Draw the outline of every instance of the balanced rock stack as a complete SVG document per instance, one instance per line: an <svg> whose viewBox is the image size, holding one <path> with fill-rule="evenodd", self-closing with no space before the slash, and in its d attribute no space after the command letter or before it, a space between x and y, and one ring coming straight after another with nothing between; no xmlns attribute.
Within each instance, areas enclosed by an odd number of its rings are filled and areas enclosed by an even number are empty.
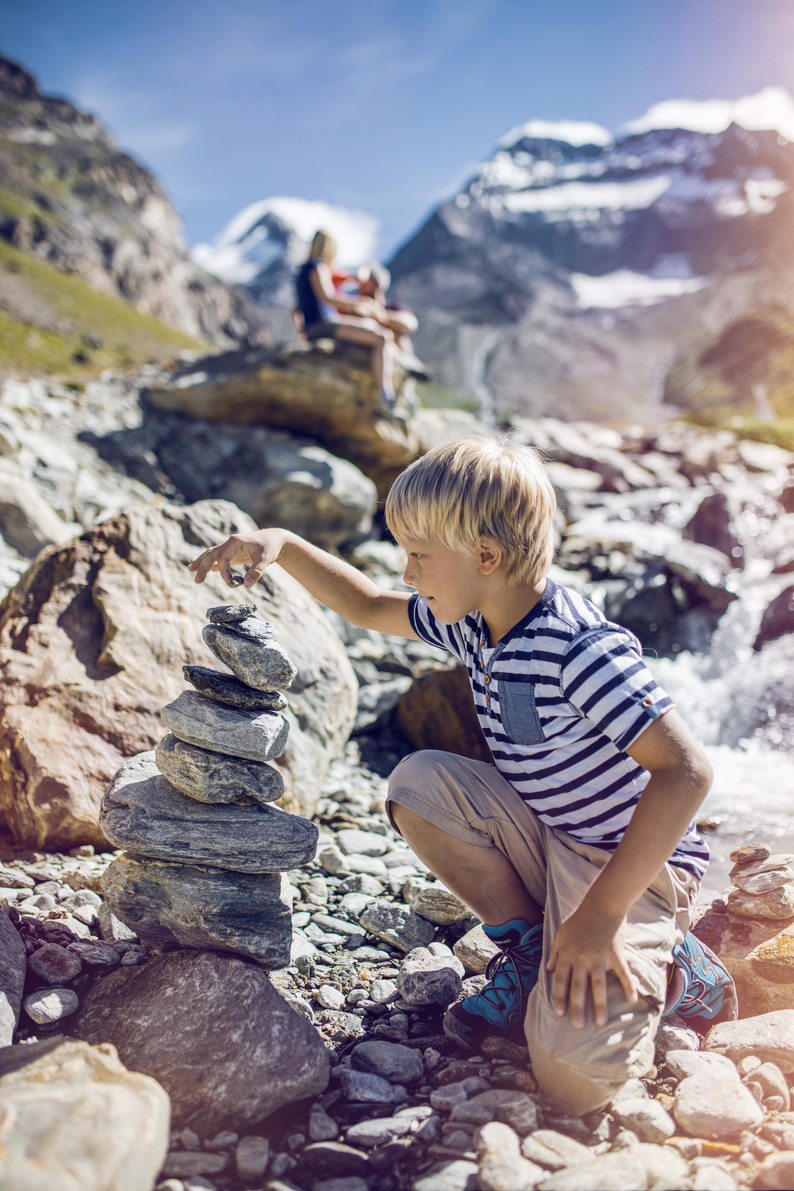
<svg viewBox="0 0 794 1191"><path fill-rule="evenodd" d="M184 666L184 674L194 689L184 691L161 711L168 733L155 750L138 754L125 762L105 792L100 821L108 841L126 851L107 868L101 883L110 911L150 946L176 945L233 952L254 959L267 969L285 968L290 958L292 905L284 872L309 862L315 854L319 830L313 823L270 804L284 792L281 774L269 762L283 754L289 730L283 691L291 685L297 670L275 638L275 626L257 617L254 604L209 608L203 634L207 646L232 674L198 666Z"/></svg>
<svg viewBox="0 0 794 1191"><path fill-rule="evenodd" d="M729 874L732 889L727 899L727 906L730 912L745 918L780 920L794 918L794 854L772 854L767 845L745 845L731 853L734 865Z"/></svg>

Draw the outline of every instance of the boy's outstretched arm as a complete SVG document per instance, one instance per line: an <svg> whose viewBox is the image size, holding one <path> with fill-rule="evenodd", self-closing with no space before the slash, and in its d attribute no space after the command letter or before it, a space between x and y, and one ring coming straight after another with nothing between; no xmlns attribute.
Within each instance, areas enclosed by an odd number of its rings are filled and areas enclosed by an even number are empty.
<svg viewBox="0 0 794 1191"><path fill-rule="evenodd" d="M200 584L211 571L218 571L227 584L232 578L231 566L243 564L249 566L243 583L247 587L253 587L269 565L277 563L297 580L319 601L356 626L417 640L408 615L409 592L386 592L353 567L289 531L278 528L267 528L247 533L233 534L224 542L205 551L188 565L188 569L195 573L195 581Z"/></svg>
<svg viewBox="0 0 794 1191"><path fill-rule="evenodd" d="M588 985L592 990L595 1021L599 1024L607 1022L606 973L611 970L619 978L628 999L635 1002L638 992L626 959L624 945L624 923L630 907L652 882L675 849L708 792L712 777L709 761L677 711L673 709L651 724L628 750L630 756L652 774L638 802L630 822L618 847L576 910L562 924L553 942L547 969L554 971L552 994L555 1011L562 1016L569 1010L574 1027L584 1026Z"/></svg>

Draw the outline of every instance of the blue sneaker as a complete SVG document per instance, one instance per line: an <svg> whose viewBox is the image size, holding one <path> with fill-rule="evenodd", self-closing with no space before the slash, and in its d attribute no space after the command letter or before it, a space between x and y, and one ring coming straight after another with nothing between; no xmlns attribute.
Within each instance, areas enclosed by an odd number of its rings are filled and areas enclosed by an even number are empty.
<svg viewBox="0 0 794 1191"><path fill-rule="evenodd" d="M531 927L523 920L516 919L497 927L483 926L484 932L500 947L500 952L491 958L485 972L488 981L481 991L449 1009L444 1017L443 1026L446 1036L464 1047L475 1050L487 1036L501 1034L523 1045L525 1041L523 1026L528 996L537 982L542 960L542 924Z"/></svg>
<svg viewBox="0 0 794 1191"><path fill-rule="evenodd" d="M705 1033L714 1025L722 1021L735 1020L738 1016L738 999L734 981L720 959L690 931L673 950L673 968L663 1017L676 1013L698 1032Z"/></svg>

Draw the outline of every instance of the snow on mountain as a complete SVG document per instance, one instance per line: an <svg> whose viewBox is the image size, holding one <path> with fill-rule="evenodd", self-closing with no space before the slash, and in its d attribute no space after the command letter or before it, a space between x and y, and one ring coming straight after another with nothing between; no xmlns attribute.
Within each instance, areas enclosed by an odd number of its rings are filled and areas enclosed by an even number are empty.
<svg viewBox="0 0 794 1191"><path fill-rule="evenodd" d="M520 140L526 138L540 140L564 141L572 145L609 145L612 141L612 134L600 125L588 122L566 121L545 121L536 119L518 126L499 140L499 145L508 148Z"/></svg>
<svg viewBox="0 0 794 1191"><path fill-rule="evenodd" d="M374 257L379 221L365 212L334 206L324 202L277 196L251 204L236 215L211 244L197 243L192 250L193 259L205 270L229 283L255 287L273 266L283 261L292 269L304 258L315 231L323 227L334 236L338 245L337 263L344 268L355 267Z"/></svg>
<svg viewBox="0 0 794 1191"><path fill-rule="evenodd" d="M725 131L732 123L751 131L774 131L787 140L794 142L794 100L783 88L768 86L756 94L733 101L714 100L708 101L678 100L665 101L651 107L645 115L623 126L623 134L638 134L653 130L681 129L713 134Z"/></svg>

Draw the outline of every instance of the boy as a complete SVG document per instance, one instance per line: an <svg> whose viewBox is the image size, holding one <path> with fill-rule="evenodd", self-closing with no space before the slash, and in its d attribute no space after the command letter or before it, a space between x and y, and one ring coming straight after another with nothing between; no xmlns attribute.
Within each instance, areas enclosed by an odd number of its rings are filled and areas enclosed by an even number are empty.
<svg viewBox="0 0 794 1191"><path fill-rule="evenodd" d="M415 593L384 592L355 569L284 530L269 529L232 537L189 564L199 583L214 569L229 583L231 564L249 563L245 584L252 585L276 561L325 604L358 626L430 642L457 655L467 666L479 720L494 757L493 766L438 751L417 752L400 761L391 778L387 806L391 821L430 870L476 913L499 950L482 991L448 1010L443 1025L448 1036L470 1048L494 1032L527 1041L534 1073L547 1100L578 1114L607 1104L627 1078L644 1074L653 1062L653 1041L662 1013L675 1011L702 1028L736 1014L735 990L725 968L690 933L693 900L709 854L691 821L712 780L708 761L668 698L645 667L634 635L609 621L588 601L549 579L555 494L539 457L532 449L471 438L435 448L400 474L388 497L385 519L407 558L405 581Z"/></svg>

